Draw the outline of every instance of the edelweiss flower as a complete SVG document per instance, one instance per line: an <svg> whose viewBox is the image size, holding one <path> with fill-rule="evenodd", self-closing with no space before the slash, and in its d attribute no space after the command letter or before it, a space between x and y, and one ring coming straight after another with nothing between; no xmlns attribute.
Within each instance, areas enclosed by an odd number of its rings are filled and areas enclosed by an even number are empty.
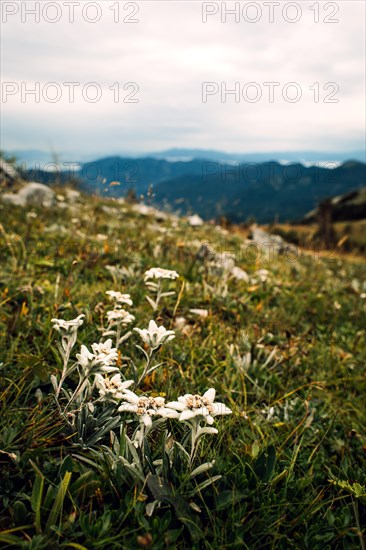
<svg viewBox="0 0 366 550"><path fill-rule="evenodd" d="M216 390L212 388L205 392L203 396L188 394L178 398L178 401L167 403L166 407L171 408L176 411L180 412L179 419L181 421L190 421L197 417L197 421L203 418L205 422L211 425L213 424L215 416L222 415L231 414L232 412L224 403L216 403L214 402Z"/></svg>
<svg viewBox="0 0 366 550"><path fill-rule="evenodd" d="M55 319L55 318L51 320L54 329L60 332L63 328L66 332L75 332L83 323L85 315L81 314L76 318L72 320L68 321L61 319Z"/></svg>
<svg viewBox="0 0 366 550"><path fill-rule="evenodd" d="M260 269L254 273L254 277L258 277L261 283L262 281L262 283L266 282L270 274L268 270L264 269Z"/></svg>
<svg viewBox="0 0 366 550"><path fill-rule="evenodd" d="M112 340L108 339L103 343L96 344L96 343L92 344L92 349L95 355L97 362L101 362L105 365L109 365L115 362L118 358L117 349L112 347Z"/></svg>
<svg viewBox="0 0 366 550"><path fill-rule="evenodd" d="M151 320L149 323L148 329L133 328L139 334L143 341L146 344L153 349L155 349L164 343L166 343L176 337L173 330L167 330L162 326L158 327L154 320Z"/></svg>
<svg viewBox="0 0 366 550"><path fill-rule="evenodd" d="M77 357L78 362L86 372L91 372L97 370L102 372L111 373L119 369L110 365L110 363L104 363L102 357L98 357L93 353L91 353L85 345L82 344L80 354L76 354L76 359Z"/></svg>
<svg viewBox="0 0 366 550"><path fill-rule="evenodd" d="M146 271L145 274L145 281L149 279L173 279L173 280L179 277L179 275L176 271L155 267L157 268L152 268Z"/></svg>
<svg viewBox="0 0 366 550"><path fill-rule="evenodd" d="M133 384L133 380L130 380L122 382L120 373L116 374L110 378L105 378L99 373L95 375L96 386L99 390L99 394L101 398L123 399L125 390Z"/></svg>
<svg viewBox="0 0 366 550"><path fill-rule="evenodd" d="M109 324L128 324L132 323L135 319L135 317L131 314L125 310L121 308L115 308L114 310L107 312L107 316Z"/></svg>
<svg viewBox="0 0 366 550"><path fill-rule="evenodd" d="M132 306L133 304L130 294L122 294L122 293L118 291L114 291L110 290L112 291L107 291L106 294L109 295L110 299L114 300L115 302L116 303L121 304L123 303Z"/></svg>
<svg viewBox="0 0 366 550"><path fill-rule="evenodd" d="M95 355L89 351L87 347L83 345L82 344L80 354L76 354L76 358L77 358L79 363L84 369L95 359Z"/></svg>
<svg viewBox="0 0 366 550"><path fill-rule="evenodd" d="M126 402L121 405L118 409L119 412L131 412L135 413L140 417L140 421L146 426L151 426L152 422L152 416L160 416L166 418L178 418L179 414L174 409L165 407L165 399L161 397L156 397L156 398L144 396L138 396L133 392L129 390L125 390L123 397Z"/></svg>
<svg viewBox="0 0 366 550"><path fill-rule="evenodd" d="M247 283L249 283L249 277L247 273L244 270L237 266L234 266L231 271L231 275L237 280L243 280Z"/></svg>

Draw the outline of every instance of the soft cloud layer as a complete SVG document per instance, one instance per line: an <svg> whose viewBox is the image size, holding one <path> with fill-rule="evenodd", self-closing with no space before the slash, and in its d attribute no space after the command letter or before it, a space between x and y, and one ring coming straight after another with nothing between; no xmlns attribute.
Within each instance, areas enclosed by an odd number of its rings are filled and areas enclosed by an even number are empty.
<svg viewBox="0 0 366 550"><path fill-rule="evenodd" d="M120 2L120 22L114 23L112 7L118 3L105 0L101 2L74 1L75 21L69 22L70 2L57 1L59 21L53 24L45 20L57 17L55 2L40 2L49 6L38 23L23 8L34 8L35 2L2 2L2 65L3 93L7 82L15 82L20 90L6 99L2 93L2 147L8 149L33 148L47 149L51 144L58 150L103 153L152 151L170 147L214 148L236 152L310 149L343 150L363 147L365 138L365 86L364 1L319 2L319 23L313 22L317 14L310 9L312 2L282 2L275 8L273 24L269 22L269 7L262 2L241 2L240 6L251 20L262 10L261 19L255 23L246 22L241 11L239 23L228 15L226 24L222 22L221 3L211 2L207 9L220 11L202 23L203 4L197 0L170 2L150 0L134 3ZM29 94L22 103L21 82L30 89L37 81L51 100L57 90L43 87L50 82L56 82L62 94L60 101L49 103L40 95L39 104ZM103 95L96 104L83 99L82 89L88 82L97 82ZM133 93L133 87L123 88L126 83L135 81L140 89L130 99L138 99L138 103L114 102L117 86L109 90L117 81L121 99ZM219 91L202 102L202 82L217 83L209 88ZM301 87L302 97L294 104L282 98L290 81L297 85L287 88L288 97L292 99ZM229 95L222 101L220 92L234 88L239 83L240 96ZM76 82L74 103L70 103L67 82ZM277 82L273 103L269 102L269 88L265 82ZM82 13L91 19L98 13L92 4L98 5L100 20L94 24L83 20ZM138 13L131 15L138 23L122 22L133 12L138 5ZM249 101L259 89L263 98L255 103ZM296 18L296 10L301 19L294 24L284 20ZM325 23L326 18L339 19L339 23ZM327 96L339 102L323 103ZM244 88L249 82L257 82L256 87ZM226 8L233 8L236 2L226 2ZM96 89L87 90L91 99ZM19 13L6 16L17 8Z"/></svg>

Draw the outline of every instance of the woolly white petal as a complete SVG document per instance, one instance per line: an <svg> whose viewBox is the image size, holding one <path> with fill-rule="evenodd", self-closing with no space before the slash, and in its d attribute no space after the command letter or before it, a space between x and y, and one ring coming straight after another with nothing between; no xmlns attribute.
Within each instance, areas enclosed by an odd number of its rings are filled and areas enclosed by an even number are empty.
<svg viewBox="0 0 366 550"><path fill-rule="evenodd" d="M212 413L212 416L223 415L231 414L232 412L225 404L221 403L213 403L213 407L214 409Z"/></svg>
<svg viewBox="0 0 366 550"><path fill-rule="evenodd" d="M137 410L137 406L127 403L123 403L118 409L119 412L136 412Z"/></svg>
<svg viewBox="0 0 366 550"><path fill-rule="evenodd" d="M177 411L181 411L185 410L186 406L185 403L182 403L177 401L173 401L166 404L166 407L173 409Z"/></svg>
<svg viewBox="0 0 366 550"><path fill-rule="evenodd" d="M179 412L175 410L167 408L168 407L165 407L158 409L157 412L160 416L168 418L179 418Z"/></svg>
<svg viewBox="0 0 366 550"><path fill-rule="evenodd" d="M152 424L152 419L150 415L149 414L145 414L142 416L142 420L145 426L151 426Z"/></svg>
<svg viewBox="0 0 366 550"><path fill-rule="evenodd" d="M130 390L127 389L125 390L124 399L130 403L137 405L139 402L139 398L135 393Z"/></svg>
<svg viewBox="0 0 366 550"><path fill-rule="evenodd" d="M210 389L206 391L203 395L203 399L204 398L208 399L210 403L213 403L215 399L216 391L214 388L210 388Z"/></svg>
<svg viewBox="0 0 366 550"><path fill-rule="evenodd" d="M180 421L189 420L197 416L201 416L200 409L191 410L187 409L182 412L179 418Z"/></svg>

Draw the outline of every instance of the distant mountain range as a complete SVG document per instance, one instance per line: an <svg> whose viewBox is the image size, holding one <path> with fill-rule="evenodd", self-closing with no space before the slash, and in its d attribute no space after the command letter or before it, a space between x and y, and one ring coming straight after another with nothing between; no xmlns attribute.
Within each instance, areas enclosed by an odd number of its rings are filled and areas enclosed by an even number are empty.
<svg viewBox="0 0 366 550"><path fill-rule="evenodd" d="M241 164L238 169L232 170L227 165L211 174L195 175L188 177L179 176L173 180L161 182L155 189L157 205L166 205L183 214L195 212L206 219L224 216L234 222L239 223L251 217L262 223L269 223L275 220L280 222L300 220L321 201L328 197L339 195L364 186L366 182L366 164L353 161L349 161L334 169L330 169L314 166L306 167L301 164L292 164L285 166L275 162L271 162L254 165L250 164Z"/></svg>
<svg viewBox="0 0 366 550"><path fill-rule="evenodd" d="M300 162L304 164L312 164L316 162L337 162L341 163L351 159L366 163L366 150L353 150L341 152L320 151L282 151L262 152L258 153L252 152L233 153L214 150L199 149L173 148L160 152L139 153L123 152L113 153L109 156L135 159L140 158L152 158L166 160L173 162L178 161L188 161L196 159L202 159L220 162L264 162L273 161ZM37 163L44 164L57 161L62 163L68 161L84 163L93 160L98 155L90 153L82 153L75 151L64 151L59 153L51 150L47 151L34 149L35 150L16 150L8 151L7 154L16 157L19 163L26 163L29 170Z"/></svg>
<svg viewBox="0 0 366 550"><path fill-rule="evenodd" d="M228 161L222 162L214 159L168 160L161 158L133 158L111 157L83 164L74 172L73 177L85 191L113 197L125 196L129 189L133 188L138 196L146 193L151 184L154 194L153 205L182 214L197 213L205 219L217 218L224 216L236 223L245 221L253 216L258 222L265 223L275 221L296 221L301 219L321 201L328 197L343 194L362 187L366 182L366 164L355 160L346 162L331 169L323 167L321 163L309 166L299 163L282 164L274 161L266 162L248 161L243 163ZM64 172L60 174L36 170L22 173L29 180L39 181L50 184L56 180L62 184L69 179L70 174ZM175 154L181 150L170 150Z"/></svg>
<svg viewBox="0 0 366 550"><path fill-rule="evenodd" d="M351 159L366 163L366 151L358 150L347 152L303 151L293 151L249 153L230 153L213 150L172 148L159 153L153 153L148 156L171 161L201 159L210 160L220 162L266 162L270 161L285 162L300 162L303 164L313 164L316 162L323 163L332 162L341 163Z"/></svg>

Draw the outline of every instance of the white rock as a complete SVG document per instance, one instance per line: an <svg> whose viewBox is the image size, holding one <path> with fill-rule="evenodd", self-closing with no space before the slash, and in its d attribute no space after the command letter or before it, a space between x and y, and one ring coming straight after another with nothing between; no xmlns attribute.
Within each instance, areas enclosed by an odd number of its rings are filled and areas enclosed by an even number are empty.
<svg viewBox="0 0 366 550"><path fill-rule="evenodd" d="M204 223L203 219L198 215L196 214L192 215L187 218L189 223L192 227L195 227L202 226Z"/></svg>
<svg viewBox="0 0 366 550"><path fill-rule="evenodd" d="M50 207L55 203L55 192L47 186L40 183L32 182L27 184L16 193L8 193L3 195L2 199L4 203L20 206L32 205Z"/></svg>
<svg viewBox="0 0 366 550"><path fill-rule="evenodd" d="M8 204L15 206L25 206L25 202L23 198L19 196L15 193L6 193L1 196L1 200L5 203Z"/></svg>
<svg viewBox="0 0 366 550"><path fill-rule="evenodd" d="M80 192L74 189L67 188L65 191L65 194L68 201L73 202L80 198Z"/></svg>
<svg viewBox="0 0 366 550"><path fill-rule="evenodd" d="M189 311L192 313L197 315L201 317L202 318L207 318L208 316L208 310L202 309L190 309Z"/></svg>

